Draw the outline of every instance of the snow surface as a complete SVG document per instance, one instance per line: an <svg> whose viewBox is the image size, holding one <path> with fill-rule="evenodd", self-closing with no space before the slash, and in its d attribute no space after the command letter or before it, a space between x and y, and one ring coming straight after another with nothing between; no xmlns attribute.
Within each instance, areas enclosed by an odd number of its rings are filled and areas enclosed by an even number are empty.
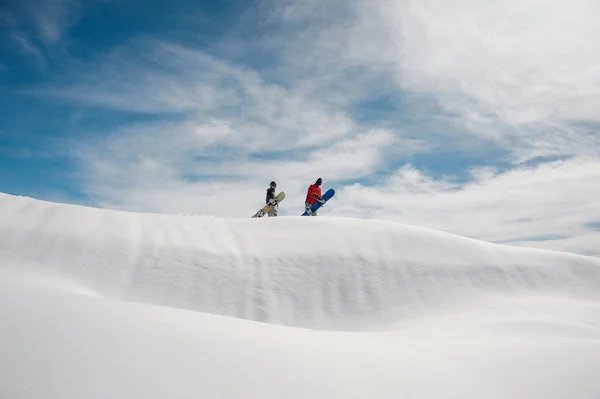
<svg viewBox="0 0 600 399"><path fill-rule="evenodd" d="M366 398L600 398L600 259L564 253L497 245L396 223L324 217L289 217L229 220L205 216L136 214L52 203L0 194L0 398Z"/></svg>

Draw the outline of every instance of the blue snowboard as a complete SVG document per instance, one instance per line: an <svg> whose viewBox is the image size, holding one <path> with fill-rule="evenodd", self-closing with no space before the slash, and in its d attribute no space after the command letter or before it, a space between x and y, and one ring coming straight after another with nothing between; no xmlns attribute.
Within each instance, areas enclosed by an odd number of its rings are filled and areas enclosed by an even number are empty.
<svg viewBox="0 0 600 399"><path fill-rule="evenodd" d="M335 192L333 189L328 189L322 197L326 202L334 196ZM318 201L311 206L311 210L313 213L319 209L320 207L324 205ZM308 216L308 214L306 211L300 216Z"/></svg>

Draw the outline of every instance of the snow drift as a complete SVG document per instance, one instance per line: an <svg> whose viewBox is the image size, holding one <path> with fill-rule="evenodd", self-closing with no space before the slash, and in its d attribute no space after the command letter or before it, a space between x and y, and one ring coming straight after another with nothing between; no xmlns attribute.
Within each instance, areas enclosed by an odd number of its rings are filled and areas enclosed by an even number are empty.
<svg viewBox="0 0 600 399"><path fill-rule="evenodd" d="M497 245L430 230L386 222L323 217L311 218L293 217L229 220L204 216L136 214L45 202L0 194L0 321L0 398L159 397L373 397L600 398L600 386L594 376L600 375L600 260L571 254Z"/></svg>
<svg viewBox="0 0 600 399"><path fill-rule="evenodd" d="M598 293L600 285L600 262L582 256L500 246L433 231L384 222L317 217L313 218L289 217L237 220L197 216L137 214L47 203L4 196L0 200L1 235L0 254L4 268L61 279L103 297L181 308L273 323L310 328L363 330L397 323L412 317L459 306L473 306L485 296L545 293L584 297Z"/></svg>

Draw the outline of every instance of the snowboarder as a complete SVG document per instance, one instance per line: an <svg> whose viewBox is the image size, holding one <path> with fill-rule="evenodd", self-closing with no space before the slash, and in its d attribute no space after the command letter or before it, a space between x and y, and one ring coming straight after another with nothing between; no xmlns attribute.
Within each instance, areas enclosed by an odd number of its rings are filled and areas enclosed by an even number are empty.
<svg viewBox="0 0 600 399"><path fill-rule="evenodd" d="M311 209L312 205L317 201L324 203L324 201L321 196L321 189L320 187L322 183L322 179L318 178L314 184L310 185L308 189L307 194L305 201L305 211L311 216L317 216L317 212L312 212Z"/></svg>
<svg viewBox="0 0 600 399"><path fill-rule="evenodd" d="M267 190L266 197L266 204L269 205L274 205L268 213L269 218L270 217L274 216L278 216L278 206L275 196L276 198L275 192L276 186L277 186L275 181L270 182L270 186Z"/></svg>

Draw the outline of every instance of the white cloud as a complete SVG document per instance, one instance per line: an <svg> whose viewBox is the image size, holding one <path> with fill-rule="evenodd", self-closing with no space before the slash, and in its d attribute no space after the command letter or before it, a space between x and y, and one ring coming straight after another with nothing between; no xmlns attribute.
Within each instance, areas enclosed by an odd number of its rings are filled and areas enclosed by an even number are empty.
<svg viewBox="0 0 600 399"><path fill-rule="evenodd" d="M540 147L565 152L561 141L569 142L576 151L582 151L599 142L587 136L590 131L570 129L571 121L600 121L597 105L600 98L600 55L595 37L600 37L600 6L594 1L527 0L523 1L501 0L483 2L464 0L450 3L436 0L427 2L405 1L387 1L361 4L361 22L352 40L366 52L355 52L356 61L367 64L390 65L399 86L404 89L432 93L446 111L460 116L460 122L474 133L498 140L512 147L523 145L529 149ZM359 33L374 30L380 47L368 44L369 36Z"/></svg>
<svg viewBox="0 0 600 399"><path fill-rule="evenodd" d="M306 84L313 88L323 87L343 92L343 99L367 98L380 91L388 91L386 76L394 80L398 89L406 95L420 93L437 102L444 115L426 115L431 119L437 119L437 130L450 132L456 140L492 140L515 153L515 163L543 155L597 153L600 143L597 132L600 119L597 109L600 97L600 54L595 37L600 37L600 5L594 0L563 1L559 0L495 0L483 2L474 0L444 1L381 0L376 2L364 0L320 2L308 1L299 3L283 1L276 2L282 16L295 23L289 24L284 56L292 70L319 72ZM596 122L593 126L578 126L579 121Z"/></svg>
<svg viewBox="0 0 600 399"><path fill-rule="evenodd" d="M232 217L244 217L250 205L262 201L264 185L273 179L280 182L279 189L287 192L289 202L303 200L304 189L318 177L323 177L327 185L368 176L382 165L382 151L396 140L395 135L383 130L367 131L339 141L329 146L295 154L298 160L268 159L254 159L250 153L241 148L224 150L215 144L218 136L211 135L216 126L211 126L208 133L203 126L187 123L177 127L167 124L153 131L143 127L116 134L109 140L83 144L79 149L78 156L82 169L81 178L84 190L103 206L122 209L167 212L199 212L210 209L208 213ZM216 125L220 136L226 138L222 145L226 145L231 131L223 126ZM228 198L220 203L217 199Z"/></svg>
<svg viewBox="0 0 600 399"><path fill-rule="evenodd" d="M559 248L573 248L578 252L585 248L588 253L598 253L598 245L588 238L592 229L587 223L600 220L600 209L597 202L600 197L600 158L583 157L543 164L536 167L521 167L500 173L488 171L478 174L477 180L464 184L435 179L410 166L401 167L383 186L365 187L359 184L348 186L338 196L333 214L388 219L439 229L491 241L502 242L526 243L543 241L544 237L582 237L584 242L576 239L562 240Z"/></svg>

